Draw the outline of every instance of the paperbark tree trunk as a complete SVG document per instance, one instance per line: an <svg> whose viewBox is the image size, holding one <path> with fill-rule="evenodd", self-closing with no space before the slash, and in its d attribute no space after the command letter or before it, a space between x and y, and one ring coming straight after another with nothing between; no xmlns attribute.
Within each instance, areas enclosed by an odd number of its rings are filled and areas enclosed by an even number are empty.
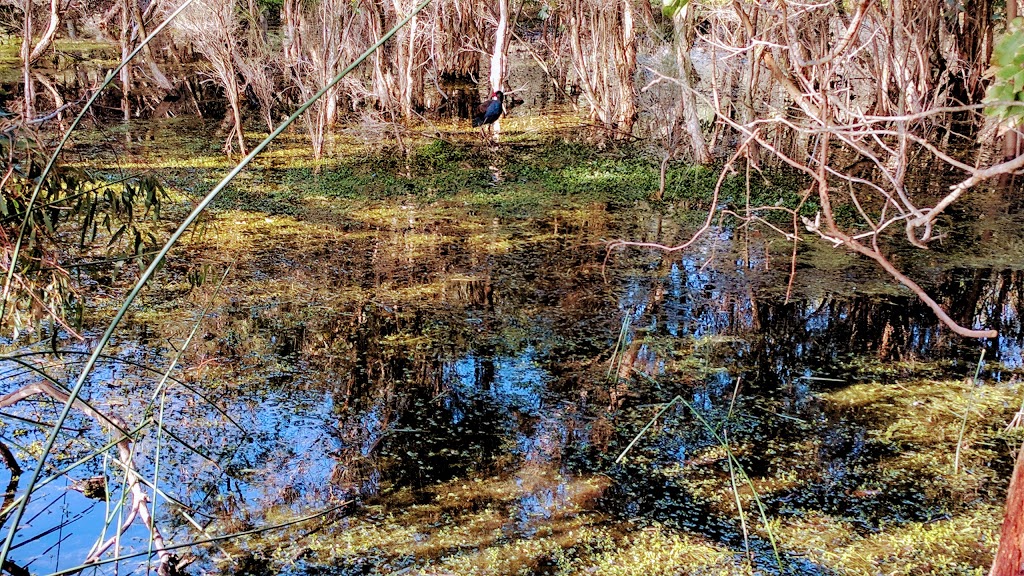
<svg viewBox="0 0 1024 576"><path fill-rule="evenodd" d="M498 0L499 10L499 14L497 26L495 31L494 46L491 58L489 79L492 91L501 91L503 84L507 68L507 53L506 49L507 43L509 16L509 0Z"/></svg>
<svg viewBox="0 0 1024 576"><path fill-rule="evenodd" d="M39 58L46 49L52 44L61 21L60 4L60 0L51 0L49 11L49 20L47 28L38 42L33 49L28 60L33 61ZM26 35L30 42L31 42L31 35ZM27 6L31 6L30 2L27 0Z"/></svg>
<svg viewBox="0 0 1024 576"><path fill-rule="evenodd" d="M397 41L396 60L396 71L398 78L398 98L402 114L407 119L412 118L414 111L422 106L423 98L423 70L417 57L418 53L417 47L419 42L418 17L414 16L403 30L400 37ZM407 11L402 0L392 0L392 7L395 21L401 20L408 12L413 10L415 6L414 0L410 0Z"/></svg>
<svg viewBox="0 0 1024 576"><path fill-rule="evenodd" d="M25 121L29 121L35 117L35 112L34 103L35 99L34 92L34 81L31 72L31 52L33 21L32 18L32 7L31 0L24 0L23 36L20 54L22 63L22 72L24 87L23 114Z"/></svg>
<svg viewBox="0 0 1024 576"><path fill-rule="evenodd" d="M676 11L673 17L675 32L675 47L677 59L679 66L679 79L681 90L679 102L683 124L690 141L690 150L694 161L704 164L711 162L711 156L702 131L697 110L697 102L691 82L696 75L690 57L690 51L693 45L694 38L693 15L690 5Z"/></svg>
<svg viewBox="0 0 1024 576"><path fill-rule="evenodd" d="M1019 139L1017 131L1021 126L1011 126L1011 129L1005 134L1003 144L1003 153L1004 161L1010 160L1017 157L1021 152L1019 149ZM1017 0L1007 0L1006 9L1006 21L1011 22L1019 16L1019 12Z"/></svg>
<svg viewBox="0 0 1024 576"><path fill-rule="evenodd" d="M1017 456L1007 495L1005 514L998 548L989 576L1019 576L1024 575L1024 446L1023 444Z"/></svg>
<svg viewBox="0 0 1024 576"><path fill-rule="evenodd" d="M129 0L124 0L121 5L120 16L120 27L119 40L121 52L121 58L123 62L131 52L130 44L131 40L130 27L130 10L128 6ZM130 97L132 81L131 70L131 66L125 66L120 69L119 77L121 82L122 98L122 107L123 119L127 122L131 117Z"/></svg>
<svg viewBox="0 0 1024 576"><path fill-rule="evenodd" d="M637 108L637 91L635 83L635 77L637 65L637 49L631 0L621 0L619 4L621 32L617 49L620 53L618 69L618 85L619 89L617 121L618 135L627 136L631 134L638 113Z"/></svg>
<svg viewBox="0 0 1024 576"><path fill-rule="evenodd" d="M156 62L153 52L149 43L142 48L142 54L146 61L152 78L160 88L166 91L171 91L174 87L170 80L163 74ZM137 0L128 0L131 8L131 16L134 21L134 25L138 33L136 37L143 40L147 35L144 18ZM56 2L59 0L52 0Z"/></svg>

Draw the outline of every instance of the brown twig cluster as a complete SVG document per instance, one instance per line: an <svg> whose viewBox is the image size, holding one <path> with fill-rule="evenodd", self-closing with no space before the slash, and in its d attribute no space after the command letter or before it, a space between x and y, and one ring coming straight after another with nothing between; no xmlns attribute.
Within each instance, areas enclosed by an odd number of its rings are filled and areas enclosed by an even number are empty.
<svg viewBox="0 0 1024 576"><path fill-rule="evenodd" d="M939 218L968 192L998 176L1019 172L1024 166L1024 155L993 161L994 124L982 115L980 70L986 68L988 44L976 42L971 35L980 24L989 35L993 27L985 6L973 5L977 12L957 21L945 18L940 3L923 0L900 0L887 4L863 0L848 8L834 3L806 1L763 5L734 1L729 9L689 5L679 12L696 11L708 18L695 49L710 55L705 89L691 86L684 71L678 78L658 73L652 83L672 82L710 111L735 144L722 175L742 164L757 169L771 161L799 171L811 182L797 207L749 206L737 217L746 222L758 221L796 243L806 232L870 258L921 299L955 333L969 337L995 337L995 331L960 325L920 286L898 268L889 257L891 232L902 226L907 243L923 250L940 237ZM687 243L657 247L669 250L685 249L710 228L718 206L719 182L704 225ZM788 213L792 228L784 231L765 216L777 210ZM854 221L836 216L838 204L857 214ZM814 216L801 215L810 199L819 207ZM949 187L943 195L935 192L944 181ZM613 247L645 243L617 242ZM704 138L691 130L690 139Z"/></svg>

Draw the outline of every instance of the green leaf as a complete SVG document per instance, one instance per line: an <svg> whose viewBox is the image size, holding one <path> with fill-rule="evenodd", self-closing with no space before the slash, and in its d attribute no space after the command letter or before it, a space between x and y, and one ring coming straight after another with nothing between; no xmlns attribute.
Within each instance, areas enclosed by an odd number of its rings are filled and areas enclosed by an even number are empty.
<svg viewBox="0 0 1024 576"><path fill-rule="evenodd" d="M984 101L987 105L986 113L996 118L1009 120L1015 124L1024 120L1024 19L1018 18L1009 23L1006 33L996 41L993 51L991 73L993 81L989 87Z"/></svg>
<svg viewBox="0 0 1024 576"><path fill-rule="evenodd" d="M55 232L54 224L51 218L50 214L50 210L42 210L42 215L44 224L47 230L50 234L54 234Z"/></svg>
<svg viewBox="0 0 1024 576"><path fill-rule="evenodd" d="M127 225L122 225L112 236L108 243L108 247L111 246L117 242L127 229Z"/></svg>
<svg viewBox="0 0 1024 576"><path fill-rule="evenodd" d="M663 13L666 17L673 18L688 5L689 0L662 0L662 9Z"/></svg>
<svg viewBox="0 0 1024 576"><path fill-rule="evenodd" d="M1024 67L1011 78L1014 93L1020 92L1024 89Z"/></svg>

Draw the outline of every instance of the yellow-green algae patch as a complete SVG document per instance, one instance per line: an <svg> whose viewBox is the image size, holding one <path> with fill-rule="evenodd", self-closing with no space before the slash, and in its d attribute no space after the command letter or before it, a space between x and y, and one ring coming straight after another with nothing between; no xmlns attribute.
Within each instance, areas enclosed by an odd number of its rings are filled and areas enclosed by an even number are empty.
<svg viewBox="0 0 1024 576"><path fill-rule="evenodd" d="M475 289L490 282L488 257L579 231L573 241L588 242L612 228L613 213L604 202L564 198L532 181L528 187L510 178L491 187L467 188L443 197L439 183L409 177L407 157L394 190L379 185L361 164L352 169L339 158L316 163L303 161L298 137L276 149L258 166L352 171L356 189L314 188L252 173L235 184L247 188L249 209L223 208L184 240L184 257L174 252L168 268L201 265L233 268L221 297L225 308L239 304L241 318L210 318L211 326L233 332L237 354L274 348L264 325L331 315L336 322L365 322L364 307L404 310L429 303L473 300ZM460 479L421 489L382 494L378 501L305 538L264 543L283 566L302 556L317 564L373 566L380 573L457 574L751 574L738 544L737 497L744 507L750 532L763 541L769 536L757 517L753 491L744 481L733 494L722 446L692 450L684 461L649 472L655 478L678 482L712 514L736 525L732 546L709 540L696 531L644 519L638 524L594 510L609 480L600 474L564 478L550 472L525 469L503 477ZM810 507L783 515L769 514L773 533L785 555L806 558L835 574L978 574L989 561L999 520L998 496L1004 481L990 464L1006 452L1004 427L1021 403L1021 385L983 384L941 377L948 365L910 360L857 367L861 377L913 373L914 379L854 384L813 394L825 416L853 420L871 442L890 450L876 461L870 479L859 485L836 484L837 501L851 505L883 495L897 482L920 479L919 490L938 511L930 521L886 521L868 528L838 512L830 515ZM803 459L823 459L823 439L811 436L771 446L770 466L750 479L754 491L767 502L827 484L801 468ZM650 336L647 344L672 357L666 371L689 385L705 373L723 371L712 349L743 344L744 338L726 332L693 339ZM548 181L587 199L588 187L629 185L633 177L601 165L553 169ZM435 345L432 332L401 325L373 341L392 353ZM338 330L308 335L305 357L346 355ZM522 501L540 494L559 493L557 509L524 518ZM829 253L823 266L834 272L847 272L851 256L823 247ZM137 317L150 323L165 323L169 304L148 306ZM739 434L730 449L741 460L760 456ZM516 312L526 317L543 314L539 303L527 302ZM223 364L224 381L237 386L244 380ZM531 339L522 328L508 328L501 337ZM190 285L179 279L165 287L184 294ZM261 210L267 205L294 209L285 215ZM190 158L173 156L162 162L187 166ZM832 278L825 278L820 289L836 290ZM462 249L472 252L463 260L451 256ZM149 167L169 166L156 159ZM459 170L472 168L461 158Z"/></svg>
<svg viewBox="0 0 1024 576"><path fill-rule="evenodd" d="M867 534L848 523L831 517L807 515L798 520L782 522L777 527L777 534L792 550L831 570L832 574L843 576L884 574L889 575L986 575L998 537L1002 518L1002 507L983 505L951 517L930 522L910 522L900 525L889 525L876 532Z"/></svg>
<svg viewBox="0 0 1024 576"><path fill-rule="evenodd" d="M623 531L621 525L607 523L603 515L589 511L597 497L607 488L608 478L601 476L565 478L545 470L525 470L513 478L459 479L429 489L434 497L428 504L416 504L407 492L408 505L393 506L404 497L400 494L389 496L389 506L376 516L371 505L368 517L348 519L310 537L306 547L319 563L341 567L368 557L381 574L404 565L410 574L511 575L534 574L540 569L552 574L660 575L681 574L740 574L747 573L733 562L733 553L698 536L688 535L655 525L635 532ZM518 501L550 490L557 495L546 516L523 520Z"/></svg>
<svg viewBox="0 0 1024 576"><path fill-rule="evenodd" d="M877 438L888 442L909 443L924 445L954 445L959 440L973 444L987 441L1002 418L1007 419L1019 407L1024 396L1024 384L1018 382L1011 384L976 384L970 379L960 380L916 380L890 384L873 382L850 385L839 390L822 394L821 397L839 408L870 412L884 427L873 432ZM940 451L938 457L951 462L954 453Z"/></svg>

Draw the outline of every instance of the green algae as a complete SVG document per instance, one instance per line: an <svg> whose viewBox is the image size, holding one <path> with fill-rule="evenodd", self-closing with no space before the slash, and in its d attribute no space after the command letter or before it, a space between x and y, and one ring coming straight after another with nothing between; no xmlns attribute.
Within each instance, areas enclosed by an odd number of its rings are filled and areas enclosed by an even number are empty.
<svg viewBox="0 0 1024 576"><path fill-rule="evenodd" d="M657 165L621 151L603 151L574 142L530 147L523 141L491 148L434 138L406 152L341 143L345 153L313 166L296 139L279 143L263 163L228 190L202 229L188 239L132 321L166 337L180 339L194 319L174 312L200 301L207 288L189 280L198 267L231 271L202 341L185 357L196 380L226 396L255 391L309 389L337 404L324 426L338 426L340 434L362 435L363 403L377 406L370 414L412 414L357 456L330 454L339 476L328 486L343 498L366 474L391 478L332 523L312 529L234 542L218 570L257 573L330 571L341 574L773 574L765 527L754 522L752 489L731 489L727 453L682 411L669 413L619 469L611 461L661 404L679 393L696 399L709 420L730 434L729 449L750 473L751 485L768 506L771 528L793 574L975 574L983 572L993 551L1014 432L1003 430L1022 402L1020 384L973 384L956 378L955 360L858 356L815 369L829 381L780 377L779 389L745 388L761 372L783 371L777 364L739 366L737 351L763 344L784 348L792 343L739 322L700 334L640 326L631 337L634 354L656 359L636 368L657 373L655 379L609 377L610 353L624 313L646 306L656 310L680 260L668 256L605 253L602 241L618 234L643 231L659 209L688 203L695 209L710 198L711 170L673 167L666 204L648 206ZM444 376L461 353L511 355L541 349L531 363L552 371L559 394L535 409L501 405L519 427L451 431L430 419L461 396ZM825 292L897 297L901 294L849 255L826 246L801 256L796 295L813 302ZM210 156L189 159L200 147L182 147L132 164L167 174L183 206L226 166ZM523 462L514 453L515 441L549 415L579 415L570 434L586 431L588 444ZM630 309L608 279L640 278L656 287ZM269 523L293 517L300 504L271 496L254 514ZM725 245L710 267L726 263L720 284L744 278L727 264L747 257ZM667 239L684 238L692 227L681 209L660 228ZM711 312L741 317L734 293L709 298ZM776 275L749 290L763 300L782 291ZM502 434L487 459L478 437L466 449L460 439ZM737 502L745 509L752 549L745 546ZM766 247L753 243L783 264L789 247ZM952 464L957 444L963 447L959 472ZM400 477L413 460L417 480ZM252 470L235 478L251 482L262 474ZM452 459L450 476L435 470ZM739 199L733 180L726 198ZM469 397L483 406L496 399ZM966 434L958 433L966 410Z"/></svg>
<svg viewBox="0 0 1024 576"><path fill-rule="evenodd" d="M592 507L612 485L604 475L563 477L546 469L526 468L514 475L459 478L418 491L399 490L368 504L365 512L280 548L273 539L265 544L275 551L277 563L300 555L306 563L329 566L338 573L482 574L758 574L741 551L681 529L677 523L617 521ZM882 406L901 419L886 428L884 419L873 425L882 442L900 444L898 454L877 464L875 483L834 487L853 503L882 498L905 480L923 483L918 489L939 491L929 497L950 502L940 516L924 521L886 521L869 531L847 512L808 511L773 515L772 528L789 562L811 562L816 571L841 575L896 574L984 574L998 534L1002 507L978 495L997 488L1000 479L982 469L994 455L976 447L968 448L972 461L959 477L950 472L948 459L938 456L952 452L956 416L936 401L914 413L906 407L928 403L936 392L955 401L957 383L923 381L909 387L865 384L818 396L830 411L850 411L870 422L856 407ZM708 474L725 456L720 447L710 446L684 465L657 471L665 483L684 477L688 489L714 514L735 518L733 497L720 471ZM975 447L1010 415L1004 401L1015 401L1022 391L1017 387L994 390L975 404L977 411L966 441ZM775 495L800 490L812 482L794 463L776 463L776 473L753 478L758 491L770 504ZM521 503L537 493L558 494L547 514L523 521ZM775 450L789 458L817 450L779 445ZM752 457L740 438L732 449L742 461ZM738 494L745 507L751 505L751 493ZM928 458L914 456L927 450ZM753 525L754 536L762 531Z"/></svg>

